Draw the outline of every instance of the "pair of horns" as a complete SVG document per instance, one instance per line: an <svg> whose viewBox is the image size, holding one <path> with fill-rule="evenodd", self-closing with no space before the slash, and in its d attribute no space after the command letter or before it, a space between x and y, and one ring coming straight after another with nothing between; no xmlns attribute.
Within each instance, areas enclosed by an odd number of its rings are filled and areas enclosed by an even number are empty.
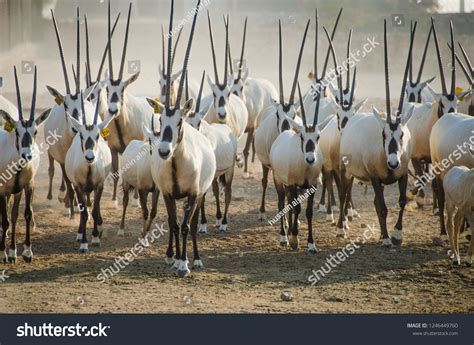
<svg viewBox="0 0 474 345"><path fill-rule="evenodd" d="M86 119L86 115L84 103L84 98L82 90L80 93L81 102L82 122L85 127L87 124ZM97 125L97 122L100 109L100 96L97 100L97 101L94 114L93 123L94 126Z"/></svg>
<svg viewBox="0 0 474 345"><path fill-rule="evenodd" d="M330 51L329 46L326 55L325 62L324 62L322 74L320 78L318 76L318 48L319 20L318 9L316 9L315 12L316 23L315 36L314 60L314 78L317 80L322 80L325 78ZM331 40L334 39L335 34L343 9L344 8L341 8L336 19L331 35Z"/></svg>
<svg viewBox="0 0 474 345"><path fill-rule="evenodd" d="M306 128L308 128L307 123L307 121L304 107L302 93L301 95L301 90L299 82L298 83L298 90L300 106L301 116L302 116L303 124ZM316 125L318 120L319 112L320 105L321 91L315 91L317 92L316 105L314 113L313 122L312 127L314 128Z"/></svg>
<svg viewBox="0 0 474 345"><path fill-rule="evenodd" d="M417 25L416 21L411 29L410 43L408 55L404 75L402 81L402 85L400 98L397 112L396 117L396 123L400 123L403 105L404 101L405 91L409 68L412 57L413 44ZM384 18L384 58L386 93L386 104L387 122L390 123L392 122L391 118L392 114L391 111L389 78L388 57L387 30L386 20Z"/></svg>
<svg viewBox="0 0 474 345"><path fill-rule="evenodd" d="M118 80L122 80L127 48L128 44L129 27L132 5L130 2L129 6L127 20L125 35L122 54L121 62L119 71ZM111 17L110 0L108 2L108 43L107 47L109 60L109 70L110 80L114 80L113 72L112 53L112 46L111 42L112 38L111 21Z"/></svg>
<svg viewBox="0 0 474 345"><path fill-rule="evenodd" d="M458 44L465 60L466 66L463 62L455 52L455 56L456 60L461 67L468 82L472 85L474 82L474 71L472 65L468 56L460 42L458 42ZM447 44L450 49L452 49L452 47L449 43Z"/></svg>
<svg viewBox="0 0 474 345"><path fill-rule="evenodd" d="M294 97L298 80L299 73L301 62L303 52L306 38L310 22L308 19L305 30L298 57L295 74L294 76L292 88L289 100L289 105L294 105ZM284 105L283 75L282 50L282 39L281 22L279 19L279 82L280 100L280 104Z"/></svg>
<svg viewBox="0 0 474 345"><path fill-rule="evenodd" d="M225 62L224 75L223 83L221 84L219 82L219 78L218 74L216 57L214 43L214 39L213 35L211 18L209 10L207 11L208 19L208 23L210 38L213 63L215 78L216 85L227 85L228 77L228 62L227 58L229 54L229 42L228 38L229 24L229 16L223 19L225 22L226 38L225 54L224 58Z"/></svg>
<svg viewBox="0 0 474 345"><path fill-rule="evenodd" d="M443 65L442 58L440 52L439 43L435 25L434 19L435 18L431 17L431 26L433 31L435 43L436 50L440 72L442 92L444 96L448 95L446 82L443 69ZM456 68L455 57L455 53L454 49L451 49L451 68L452 72L451 81L451 87L450 94L453 95L455 94L456 76L455 70ZM455 47L454 40L454 33L453 24L450 19L450 33L451 47Z"/></svg>
<svg viewBox="0 0 474 345"><path fill-rule="evenodd" d="M162 53L163 75L167 69L166 70L166 66L165 51L166 53L165 44L164 26L163 24L161 28L162 38ZM180 38L183 28L182 26L180 29L175 43L173 49L171 64L171 69L172 69L176 55L176 51ZM171 32L168 34L171 35Z"/></svg>
<svg viewBox="0 0 474 345"><path fill-rule="evenodd" d="M35 119L35 107L36 103L37 85L37 68L35 65L34 71L34 75L33 90L31 106L29 122L31 125ZM24 121L20 89L18 79L16 66L14 66L14 73L15 83L17 98L17 105L18 107L19 121L22 122Z"/></svg>
<svg viewBox="0 0 474 345"><path fill-rule="evenodd" d="M193 40L194 33L201 0L198 0L194 12L193 20L190 35L189 37L185 55L181 74L176 101L174 109L179 108L184 86L185 79L185 75L187 72L188 63ZM170 110L170 90L171 84L172 62L172 36L173 22L174 4L174 0L171 0L171 5L169 26L168 37L168 54L166 78L166 96L165 105L166 109ZM171 112L168 114L171 116Z"/></svg>
<svg viewBox="0 0 474 345"><path fill-rule="evenodd" d="M76 87L76 94L80 93L80 78L77 76L80 76L80 21L79 8L77 8L76 29L77 30L76 37L76 71L73 66L73 71ZM61 39L58 28L55 16L54 17L54 12L51 8L51 12L55 31L58 45L60 54L61 61L67 94L71 94L71 91L68 76L64 55L64 52Z"/></svg>
<svg viewBox="0 0 474 345"><path fill-rule="evenodd" d="M244 23L244 29L242 41L241 52L238 71L237 80L240 80L242 76L243 63L246 40L247 22L248 18L246 16ZM230 42L228 42L229 47L228 51L229 65L231 74L233 74L233 70L232 61L231 51ZM226 26L227 27L228 27L228 23L226 19L226 17L224 17L224 22Z"/></svg>
<svg viewBox="0 0 474 345"><path fill-rule="evenodd" d="M89 48L89 35L88 26L87 15L84 15L85 26L86 42L86 74L87 88L93 84L91 73L90 51ZM107 56L109 45L108 39L107 43L102 56L97 76L95 81L98 82L100 81L104 64L105 64L105 60ZM115 21L111 31L111 36L112 38L120 16L120 12Z"/></svg>
<svg viewBox="0 0 474 345"><path fill-rule="evenodd" d="M411 84L416 84L420 83L425 62L428 48L433 28L431 25L425 44L423 53L422 58L416 80L414 80L413 75L413 60L412 56L410 59L409 74L409 79ZM413 31L412 33L413 27L413 22L411 22L410 29L410 41L413 37Z"/></svg>

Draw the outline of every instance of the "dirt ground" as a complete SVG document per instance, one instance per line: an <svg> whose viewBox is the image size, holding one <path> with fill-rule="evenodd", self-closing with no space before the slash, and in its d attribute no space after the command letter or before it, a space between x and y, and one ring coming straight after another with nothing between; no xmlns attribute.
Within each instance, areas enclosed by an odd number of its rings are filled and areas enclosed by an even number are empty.
<svg viewBox="0 0 474 345"><path fill-rule="evenodd" d="M279 228L258 220L258 208L261 190L259 165L255 163L252 179L242 180L240 171L236 172L231 208L230 229L229 233L218 233L212 225L210 235L199 235L199 249L205 268L183 279L178 279L164 260L167 243L167 234L147 248L127 267L103 283L98 282L97 275L114 263L117 257L126 253L137 243L141 228L141 210L134 206L128 209L125 237L116 236L122 210L111 202L111 185L107 185L102 201L104 228L108 233L100 248L90 248L90 254L79 254L79 244L75 240L79 216L72 221L57 200L60 172L57 166L53 201L47 201L47 159L44 154L41 158L41 168L37 177L34 207L37 227L32 236L34 257L33 264L26 264L21 257L22 242L24 238L24 221L20 217L18 241L18 260L16 264L0 264L4 279L0 284L0 313L58 312L87 313L249 313L449 313L474 311L474 269L465 267L453 268L446 255L447 249L432 245L432 238L439 233L438 218L431 215L431 205L418 209L408 206L404 222L404 244L399 248L386 249L380 246L378 229L371 188L365 196L362 186L354 186L354 202L361 217L351 222L350 239L337 241L335 227L325 221L325 215L317 213L315 223L315 239L319 252L315 255L306 252L307 226L305 216L301 215L300 249L296 251L279 247ZM361 238L366 226L374 224L378 233L313 286L307 281L312 271L320 269L331 254L335 254L352 239ZM398 212L398 188L394 185L386 188L386 200L389 207L389 228L393 228ZM276 214L276 194L271 181L267 196L267 219ZM159 212L156 223L167 228L164 203L160 198ZM208 198L209 223L214 223L215 203ZM280 295L288 291L295 298L291 301L283 301ZM460 251L467 252L467 241L463 238ZM91 226L89 222L88 234L90 239ZM192 258L191 249L187 254Z"/></svg>

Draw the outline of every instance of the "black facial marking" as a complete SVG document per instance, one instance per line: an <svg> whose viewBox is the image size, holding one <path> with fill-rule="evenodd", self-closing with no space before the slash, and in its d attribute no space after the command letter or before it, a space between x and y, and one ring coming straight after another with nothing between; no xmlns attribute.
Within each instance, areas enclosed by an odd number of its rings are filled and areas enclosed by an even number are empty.
<svg viewBox="0 0 474 345"><path fill-rule="evenodd" d="M306 152L314 152L315 148L315 144L312 140L308 140L307 144L306 142L306 148L305 146Z"/></svg>
<svg viewBox="0 0 474 345"><path fill-rule="evenodd" d="M285 118L282 123L281 130L282 132L290 129L290 125L288 121Z"/></svg>
<svg viewBox="0 0 474 345"><path fill-rule="evenodd" d="M342 128L346 128L345 127L348 121L348 118L346 117L344 117L342 121L341 126Z"/></svg>
<svg viewBox="0 0 474 345"><path fill-rule="evenodd" d="M114 92L111 97L111 102L118 102L119 100L118 94L115 92Z"/></svg>
<svg viewBox="0 0 474 345"><path fill-rule="evenodd" d="M225 106L225 98L222 96L221 96L218 101L218 106L221 107Z"/></svg>
<svg viewBox="0 0 474 345"><path fill-rule="evenodd" d="M162 141L167 142L171 142L172 140L173 135L172 130L170 126L166 126L163 132Z"/></svg>
<svg viewBox="0 0 474 345"><path fill-rule="evenodd" d="M78 109L74 109L72 112L72 117L76 119L77 121L79 118L79 113Z"/></svg>
<svg viewBox="0 0 474 345"><path fill-rule="evenodd" d="M86 150L92 150L94 148L94 144L95 144L93 139L89 137L88 139L87 137L87 141L86 139L85 146L84 144Z"/></svg>
<svg viewBox="0 0 474 345"><path fill-rule="evenodd" d="M396 140L392 137L389 144L388 151L389 154L393 154L397 152L398 146Z"/></svg>
<svg viewBox="0 0 474 345"><path fill-rule="evenodd" d="M32 137L28 131L26 131L23 136L21 140L21 145L23 148L31 146L33 141L32 138Z"/></svg>

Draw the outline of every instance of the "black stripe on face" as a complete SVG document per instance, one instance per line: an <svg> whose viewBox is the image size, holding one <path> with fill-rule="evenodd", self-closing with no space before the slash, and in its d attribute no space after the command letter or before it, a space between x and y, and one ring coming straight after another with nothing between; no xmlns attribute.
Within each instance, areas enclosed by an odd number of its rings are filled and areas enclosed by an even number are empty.
<svg viewBox="0 0 474 345"><path fill-rule="evenodd" d="M111 102L118 102L119 100L118 94L115 92L114 92L111 97Z"/></svg>
<svg viewBox="0 0 474 345"><path fill-rule="evenodd" d="M76 119L77 121L79 118L79 113L78 109L74 108L76 109L73 109L72 113L72 117Z"/></svg>
<svg viewBox="0 0 474 345"><path fill-rule="evenodd" d="M281 126L281 130L282 132L290 129L290 126L289 122L285 119L284 119Z"/></svg>
<svg viewBox="0 0 474 345"><path fill-rule="evenodd" d="M306 144L305 151L308 152L314 152L315 150L315 144L312 140L308 140L308 142Z"/></svg>
<svg viewBox="0 0 474 345"><path fill-rule="evenodd" d="M218 101L218 105L219 107L223 107L225 104L225 98L222 96L221 96Z"/></svg>
<svg viewBox="0 0 474 345"><path fill-rule="evenodd" d="M29 147L31 146L33 141L32 138L32 137L29 132L25 132L23 136L22 135L21 143L21 147L26 148L24 147Z"/></svg>
<svg viewBox="0 0 474 345"><path fill-rule="evenodd" d="M94 140L90 137L86 140L84 147L85 147L85 150L93 150L95 144Z"/></svg>
<svg viewBox="0 0 474 345"><path fill-rule="evenodd" d="M344 117L341 123L341 127L344 128L345 128L346 125L348 121L348 118L346 117Z"/></svg>
<svg viewBox="0 0 474 345"><path fill-rule="evenodd" d="M393 138L391 138L388 149L388 153L391 154L395 154L397 152L398 146L396 140Z"/></svg>
<svg viewBox="0 0 474 345"><path fill-rule="evenodd" d="M173 137L173 135L172 130L170 126L166 126L163 132L162 141L167 142L171 142Z"/></svg>

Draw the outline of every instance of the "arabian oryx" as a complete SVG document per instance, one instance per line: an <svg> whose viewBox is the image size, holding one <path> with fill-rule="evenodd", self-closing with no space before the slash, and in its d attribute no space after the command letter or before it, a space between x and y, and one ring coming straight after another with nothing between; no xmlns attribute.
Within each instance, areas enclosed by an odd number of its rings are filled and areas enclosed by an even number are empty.
<svg viewBox="0 0 474 345"><path fill-rule="evenodd" d="M214 123L210 124L204 119L206 115L201 106L201 101L204 83L205 72L203 72L200 86L195 108L187 114L186 120L190 125L204 135L211 143L216 159L216 171L212 185L214 194L216 201L216 225L220 231L228 231L228 212L232 194L232 185L237 152L237 139L231 130L227 125ZM201 203L201 221L199 231L201 233L208 233L208 226L205 211L205 194ZM219 182L225 187L225 200L224 215L221 211L219 199ZM188 92L188 87L185 91Z"/></svg>
<svg viewBox="0 0 474 345"><path fill-rule="evenodd" d="M474 70L469 58L465 50L459 41L458 44L465 60L466 66L462 61L456 53L455 56L458 63L461 67L469 85L467 91L461 91L461 94L458 94L460 100L458 104L458 111L462 113L467 114L474 116ZM447 46L451 48L450 44Z"/></svg>
<svg viewBox="0 0 474 345"><path fill-rule="evenodd" d="M346 225L344 209L350 195L354 177L365 183L371 183L374 189L375 195L374 202L379 221L384 246L400 245L403 239L402 226L403 215L406 202L406 192L408 177L408 166L411 156L411 137L407 124L413 113L413 107L411 107L405 116L402 111L405 93L405 84L407 79L409 64L413 46L413 38L416 28L416 22L413 29L413 34L409 49L398 108L393 119L390 98L387 35L386 20L384 20L384 50L385 72L386 102L386 120L373 106L374 114L359 114L352 117L347 123L341 137L340 158L346 157L346 164L341 164L341 174L340 213L337 228L337 237L346 237ZM390 238L388 233L386 220L388 213L384 198L384 185L388 185L398 182L399 192L399 203L400 209L397 222Z"/></svg>
<svg viewBox="0 0 474 345"><path fill-rule="evenodd" d="M192 98L181 106L181 99L185 80L184 75L187 71L188 64L195 28L200 0L198 0L194 12L193 20L185 55L175 105L171 105L170 98L171 78L172 74L171 65L172 34L168 34L168 45L166 98L165 105L160 117L160 136L153 135L149 140L153 141L159 139L158 148L153 150L151 164L152 178L163 196L167 210L170 235L166 261L172 264L174 256L173 268L181 278L191 273L188 267L187 246L188 233L191 228L194 256L193 267L198 268L204 267L198 253L197 238L197 225L201 200L211 185L216 172L216 158L210 141L202 134L186 122L185 118L192 109L193 103ZM177 217L176 200L186 198L184 209L184 217L180 227ZM169 27L169 33L173 32L173 24L174 0L171 0L171 9ZM175 252L173 248L173 237L175 241ZM180 239L180 229L182 238Z"/></svg>
<svg viewBox="0 0 474 345"><path fill-rule="evenodd" d="M65 171L65 162L66 154L73 140L75 133L71 126L67 112L78 121L82 121L80 114L84 111L92 116L94 109L92 104L86 100L84 103L85 109L82 108L82 104L80 100L80 93L83 92L86 98L90 95L97 84L93 84L85 90L81 91L80 64L80 24L79 9L77 9L76 28L77 32L76 43L76 68L74 72L74 79L76 88L74 92L71 91L61 39L53 10L51 12L59 50L66 90L66 95L61 94L57 89L47 85L48 92L53 96L56 103L53 107L50 116L46 122L44 128L44 133L45 137L54 132L58 133L58 140L48 148L49 166L49 184L48 199L52 199L52 182L54 174L54 160L60 164L65 185L67 190L65 195L61 195L64 191L64 186L60 189L61 193L58 200L62 201L65 197L65 206L69 208L70 217L74 218L74 193L69 179Z"/></svg>
<svg viewBox="0 0 474 345"><path fill-rule="evenodd" d="M233 78L232 74L229 81L228 68L228 58L227 60L229 46L228 39L228 25L225 25L226 34L225 51L224 59L225 61L224 76L221 84L220 82L217 69L217 65L212 27L210 14L208 10L208 22L214 71L214 82L209 75L207 77L208 83L212 91L212 98L213 100L205 119L209 123L220 123L228 125L238 140L241 138L247 127L248 121L248 112L245 104L239 97L232 93L229 84L233 85Z"/></svg>
<svg viewBox="0 0 474 345"><path fill-rule="evenodd" d="M133 95L126 90L129 85L137 80L140 72L133 74L129 79L125 80L123 75L128 42L130 19L132 4L129 5L122 55L119 72L115 80L112 58L111 25L110 0L108 6L108 48L109 77L106 81L107 99L107 108L105 118L110 117L114 118L110 126L110 134L107 138L107 142L111 150L112 158L112 176L114 180L114 184L112 200L117 202L117 187L119 176L118 172L119 160L119 154L122 154L131 140L144 140L143 125L147 125L150 120L151 111L148 103L145 97L138 97Z"/></svg>
<svg viewBox="0 0 474 345"><path fill-rule="evenodd" d="M258 157L261 162L263 174L262 181L262 193L260 209L260 220L265 220L265 203L266 191L268 183L268 175L271 168L270 153L273 143L280 133L290 128L287 117L299 122L300 118L296 116L297 112L295 102L295 95L302 57L306 36L310 22L308 21L300 48L290 96L288 102L285 102L283 83L283 51L282 40L281 21L279 21L279 101L273 99L273 105L267 108L263 114L262 121L256 130L255 139L255 150Z"/></svg>
<svg viewBox="0 0 474 345"><path fill-rule="evenodd" d="M14 68L14 72L18 109L11 105L8 110L0 108L0 114L4 121L4 129L0 131L0 146L2 150L0 157L0 212L3 232L0 244L0 258L5 262L16 262L16 227L20 202L24 190L25 192L25 210L24 214L26 225L26 232L22 255L25 262L31 263L33 256L31 240L31 229L33 218L32 202L34 187L34 178L39 166L40 152L36 142L37 129L49 116L51 109L44 110L37 118L35 117L37 88L37 70L35 65L32 100L29 119L24 118L22 103L16 68ZM10 246L7 253L5 244L9 226L8 205L12 194L14 199L11 209L11 218L12 228Z"/></svg>
<svg viewBox="0 0 474 345"><path fill-rule="evenodd" d="M240 57L238 65L238 70L235 76L233 70L230 43L228 52L230 72L232 76L230 80L234 82L231 86L231 92L242 99L246 106L248 113L248 119L246 131L247 137L245 147L243 151L244 157L244 167L243 178L249 178L248 159L250 150L252 144L253 148L252 164L254 162L255 150L254 140L256 127L260 124L263 113L268 107L272 105L272 100L278 97L277 91L271 82L265 79L258 79L249 77L249 70L247 64L244 63L244 55L246 39L247 23L247 17L244 24L244 30ZM226 26L230 25L226 22Z"/></svg>
<svg viewBox="0 0 474 345"><path fill-rule="evenodd" d="M331 197L333 194L333 178L340 194L340 181L339 183L340 167L341 162L339 152L341 135L348 121L360 110L367 100L367 98L354 105L355 96L354 95L356 87L356 68L355 66L351 85L350 80L350 71L348 66L347 66L348 71L345 89L343 86L343 77L341 72L337 77L337 88L333 89L336 92L335 99L336 116L328 123L325 130L321 135L320 144L320 148L324 158L323 166L322 170L323 178L328 194L328 205L335 206L335 202L331 201ZM358 215L353 206L352 197L347 204L348 207L347 212L348 219L351 221L353 217ZM335 226L332 207L327 207L326 212L326 221L330 221ZM352 35L352 29L350 29L347 48L347 56L350 57L350 43ZM338 67L335 51L332 52L336 71Z"/></svg>
<svg viewBox="0 0 474 345"><path fill-rule="evenodd" d="M106 129L113 117L106 117L100 124L98 122L100 107L100 97L96 104L92 124L83 110L82 115L82 122L68 114L71 125L77 133L75 136L66 156L65 167L67 175L73 185L78 201L81 216L76 240L81 242L80 247L80 253L88 253L88 243L86 233L86 228L89 215L88 207L86 203L87 196L94 192L94 198L92 214L94 222L94 228L92 234L92 246L96 247L100 247L100 237L102 233L99 229L103 222L100 209L100 204L105 180L109 174L111 169L111 155L110 150L104 139ZM84 103L84 96L81 92L80 97L81 102Z"/></svg>

